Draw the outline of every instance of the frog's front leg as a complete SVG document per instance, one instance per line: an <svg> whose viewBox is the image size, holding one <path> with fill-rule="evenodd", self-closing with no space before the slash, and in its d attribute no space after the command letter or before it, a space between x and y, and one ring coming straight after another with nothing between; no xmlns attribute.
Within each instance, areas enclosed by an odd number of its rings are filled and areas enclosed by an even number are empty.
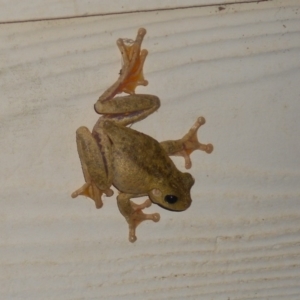
<svg viewBox="0 0 300 300"><path fill-rule="evenodd" d="M163 148L170 156L182 156L185 160L185 168L187 169L191 168L192 164L190 157L191 153L196 150L201 150L207 153L211 153L213 150L213 144L203 144L199 142L197 135L198 129L206 122L204 117L199 117L192 127L190 129L187 134L184 135L181 139L177 140L173 140L165 141L160 143Z"/></svg>
<svg viewBox="0 0 300 300"><path fill-rule="evenodd" d="M117 201L119 209L121 213L125 218L129 226L129 241L131 242L135 242L137 238L135 233L136 229L137 226L143 221L147 220L151 220L155 222L158 222L161 216L157 213L150 214L146 214L142 212L143 209L151 206L152 202L148 199L143 203L139 205L135 203L130 200L134 195L127 194L123 193L120 193L117 198Z"/></svg>
<svg viewBox="0 0 300 300"><path fill-rule="evenodd" d="M98 128L97 134L92 135L87 127L79 127L76 132L76 139L78 152L81 163L84 176L86 183L81 187L71 194L72 198L75 198L80 195L83 195L88 197L95 201L96 208L101 208L103 204L101 197L103 193L107 196L112 196L113 192L110 188L112 182L112 178L109 142L105 140L108 139L103 133L101 128ZM101 151L98 143L101 138Z"/></svg>

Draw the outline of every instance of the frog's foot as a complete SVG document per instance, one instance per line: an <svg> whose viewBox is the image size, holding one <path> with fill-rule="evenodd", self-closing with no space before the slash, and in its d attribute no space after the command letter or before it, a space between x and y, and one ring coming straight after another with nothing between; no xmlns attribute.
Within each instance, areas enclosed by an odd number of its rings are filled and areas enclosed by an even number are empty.
<svg viewBox="0 0 300 300"><path fill-rule="evenodd" d="M113 191L110 189L108 189L104 191L100 190L96 185L90 182L86 182L84 185L72 193L70 197L75 198L80 195L89 197L90 198L95 201L96 208L100 209L103 205L102 197L103 193L107 196L109 197L113 195Z"/></svg>
<svg viewBox="0 0 300 300"><path fill-rule="evenodd" d="M138 31L137 36L135 41L127 39L117 39L117 45L122 55L123 64L120 73L118 93L124 92L130 94L135 94L135 88L139 85L147 86L148 82L144 77L143 72L143 66L148 53L145 49L141 50L141 45L144 37L146 33L146 29L140 28Z"/></svg>
<svg viewBox="0 0 300 300"><path fill-rule="evenodd" d="M143 66L148 53L145 49L141 50L141 45L146 32L145 28L139 28L135 41L128 39L118 39L117 44L122 56L122 68L120 72L120 75L117 81L101 95L98 101L105 102L113 98L117 94L124 92L130 94L135 94L135 88L139 85L147 86L148 82L144 77L143 72ZM95 106L96 112L97 110Z"/></svg>
<svg viewBox="0 0 300 300"><path fill-rule="evenodd" d="M148 198L145 202L139 205L131 201L130 202L132 209L132 210L131 214L126 217L126 219L129 225L129 241L133 243L134 242L135 242L137 238L135 233L136 229L137 226L143 221L147 220L151 220L157 223L160 219L160 215L157 213L150 214L146 214L142 212L143 209L151 206L152 203Z"/></svg>
<svg viewBox="0 0 300 300"><path fill-rule="evenodd" d="M206 123L204 122L206 122L204 117L199 117L192 127L190 129L188 132L180 141L182 143L183 149L175 153L174 155L178 156L182 156L185 160L185 168L187 169L191 168L192 164L190 156L191 153L196 150L201 150L206 152L207 153L211 153L213 150L213 145L211 144L204 144L200 143L197 136L197 132L200 127Z"/></svg>

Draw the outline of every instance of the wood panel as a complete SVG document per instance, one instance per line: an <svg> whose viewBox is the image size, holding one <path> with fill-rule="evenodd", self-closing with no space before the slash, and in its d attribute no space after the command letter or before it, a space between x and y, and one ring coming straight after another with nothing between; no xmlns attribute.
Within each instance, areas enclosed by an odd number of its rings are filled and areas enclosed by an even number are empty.
<svg viewBox="0 0 300 300"><path fill-rule="evenodd" d="M0 29L0 140L1 146L0 167L1 200L0 219L0 298L12 300L53 299L212 299L216 300L277 299L299 299L300 261L300 185L299 135L300 87L300 5L298 0L233 5L221 11L216 7L200 8L15 24L1 24ZM161 222L142 224L137 231L138 240L133 245L127 241L128 230L125 220L119 213L115 198L105 198L103 209L96 210L92 202L83 197L71 200L70 193L82 184L83 180L75 143L75 129L83 125L92 128L97 118L92 106L100 93L115 80L120 68L120 57L114 41L120 37L134 37L137 29L142 26L149 30L144 45L150 52L144 70L150 86L138 88L137 92L158 95L163 103L160 110L132 127L161 140L177 138L183 135L199 115L204 115L207 122L198 135L203 142L212 142L215 148L213 154L194 153L192 173L196 180L192 193L193 202L191 208L181 213L170 212L153 205L148 211L161 213ZM174 161L180 170L184 170L183 161L179 158Z"/></svg>
<svg viewBox="0 0 300 300"><path fill-rule="evenodd" d="M233 3L246 2L252 2L271 1L269 0L242 0L187 0L183 1L155 0L150 1L130 0L101 1L97 0L86 0L82 1L64 0L65 1L51 0L46 1L40 0L33 0L29 1L19 0L14 0L13 2L5 0L0 0L0 22L13 22L33 20L53 19L64 18L80 17L98 15L135 12L140 11L159 10L174 9L192 7L198 7L210 5L218 5L220 6ZM223 9L221 6L219 9Z"/></svg>

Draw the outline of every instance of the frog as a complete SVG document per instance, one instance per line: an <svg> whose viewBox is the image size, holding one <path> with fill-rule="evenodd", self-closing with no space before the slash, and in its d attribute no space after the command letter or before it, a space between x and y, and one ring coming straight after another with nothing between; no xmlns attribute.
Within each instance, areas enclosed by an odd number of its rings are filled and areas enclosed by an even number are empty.
<svg viewBox="0 0 300 300"><path fill-rule="evenodd" d="M76 132L76 143L85 182L81 187L72 193L71 197L86 196L92 199L99 210L103 205L102 196L110 197L114 194L112 186L118 191L117 204L120 212L128 223L129 231L129 241L133 243L137 240L136 233L137 226L144 221L149 220L156 222L160 221L160 215L156 213L148 214L142 211L153 203L167 210L179 212L188 209L192 202L190 191L195 181L191 173L181 172L176 166L169 156L182 156L185 161L185 168L189 169L192 165L190 155L194 150L201 150L210 154L213 150L213 145L200 143L197 136L197 131L205 122L205 117L199 117L186 134L180 139L160 142L148 135L131 128L131 125L146 118L160 107L160 100L156 95L142 94L135 94L136 86L147 86L148 82L145 78L143 72L144 63L149 51L140 48L146 34L146 29L140 28L137 33L135 40L120 38L116 41L122 58L122 66L117 81L108 88L99 98L94 106L95 112L101 115L91 131L85 126L79 127ZM147 196L147 200L140 204L135 203L131 199Z"/></svg>

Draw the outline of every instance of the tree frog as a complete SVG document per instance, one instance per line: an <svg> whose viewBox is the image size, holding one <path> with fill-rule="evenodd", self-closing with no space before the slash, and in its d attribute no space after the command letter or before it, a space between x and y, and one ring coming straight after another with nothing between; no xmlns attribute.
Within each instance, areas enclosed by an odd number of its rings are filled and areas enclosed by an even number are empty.
<svg viewBox="0 0 300 300"><path fill-rule="evenodd" d="M204 145L197 140L197 129L206 122L203 117L199 117L195 123L184 137L178 140L165 141L160 143L153 138L143 133L137 131L127 126L145 118L160 107L160 101L157 96L144 94L135 94L135 89L139 84L144 86L148 84L143 75L143 67L148 51L140 48L146 32L145 28L139 28L135 41L127 39L117 39L117 45L121 53L123 64L117 81L102 94L94 106L95 111L101 115L91 133L87 127L79 127L76 132L77 147L85 181L82 187L71 194L73 198L82 195L89 197L95 202L96 208L101 208L103 204L101 196L104 194L109 197L113 195L112 185L118 190L117 202L119 210L126 220L129 226L129 242L136 242L136 227L145 220L159 221L160 217L159 213L145 214L142 209L149 207L153 203L157 204L163 208L173 211L183 211L190 207L192 200L189 192L194 183L194 179L190 174L179 171L169 157L171 155L180 155L185 158L185 168L191 168L190 153L197 149L210 153L214 150L211 144ZM142 204L136 204L130 199L147 195L148 199ZM123 92L130 95L116 97L116 95Z"/></svg>

